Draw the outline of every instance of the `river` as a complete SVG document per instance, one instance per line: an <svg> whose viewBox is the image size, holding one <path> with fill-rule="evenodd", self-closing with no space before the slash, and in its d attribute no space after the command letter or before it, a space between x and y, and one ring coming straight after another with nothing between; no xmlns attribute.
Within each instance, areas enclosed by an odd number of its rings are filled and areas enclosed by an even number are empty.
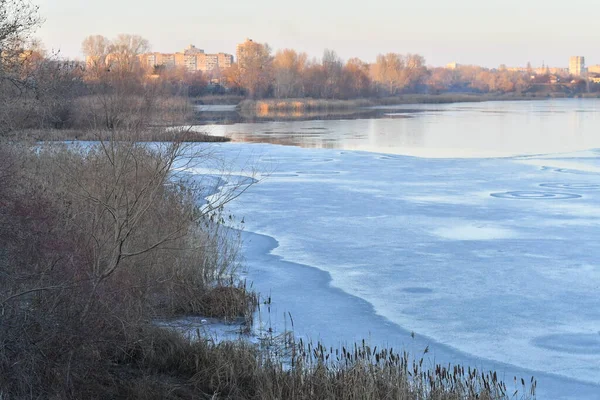
<svg viewBox="0 0 600 400"><path fill-rule="evenodd" d="M538 379L538 399L600 399L600 100L568 100L532 101L390 107L382 118L246 123L198 127L211 133L230 136L234 142L214 145L236 174L255 176L260 181L228 206L228 210L244 221L246 276L262 294L272 296L270 321L262 321L277 331L291 327L282 315L291 313L296 335L335 345L365 338L374 344L406 348L418 357L429 346L428 362L456 363L494 370L511 383L514 375Z"/></svg>

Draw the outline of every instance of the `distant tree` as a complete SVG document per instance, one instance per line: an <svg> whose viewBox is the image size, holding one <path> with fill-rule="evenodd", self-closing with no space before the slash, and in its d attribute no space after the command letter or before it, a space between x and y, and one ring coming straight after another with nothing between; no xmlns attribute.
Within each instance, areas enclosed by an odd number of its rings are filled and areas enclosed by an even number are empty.
<svg viewBox="0 0 600 400"><path fill-rule="evenodd" d="M347 62L343 70L343 78L341 87L342 97L346 98L361 97L366 97L370 94L371 84L371 80L369 76L369 65L358 58L350 58Z"/></svg>
<svg viewBox="0 0 600 400"><path fill-rule="evenodd" d="M110 52L109 54L111 69L115 70L121 74L127 75L135 72L140 69L140 64L138 56L149 51L151 47L148 41L139 35L125 34L120 34L112 42L109 48Z"/></svg>
<svg viewBox="0 0 600 400"><path fill-rule="evenodd" d="M105 37L100 35L92 35L85 38L82 43L82 51L86 57L87 75L88 78L94 80L102 79L107 72L111 72L110 76L114 77L119 74L119 80L126 77L131 78L133 74L139 75L141 71L141 66L139 58L140 55L149 51L150 47L149 42L145 39L138 35L120 34L112 41Z"/></svg>
<svg viewBox="0 0 600 400"><path fill-rule="evenodd" d="M343 62L336 52L332 50L326 49L323 54L322 63L323 71L325 78L324 97L329 98L339 98L341 89L343 68Z"/></svg>
<svg viewBox="0 0 600 400"><path fill-rule="evenodd" d="M456 71L446 68L435 68L431 70L426 83L432 93L438 93L452 90L455 79Z"/></svg>
<svg viewBox="0 0 600 400"><path fill-rule="evenodd" d="M90 97L89 114L89 122L92 126L113 129L123 128L128 125L127 129L136 129L148 123L142 118L132 118L133 115L138 116L145 112L149 114L154 111L155 106L158 96L149 94L152 87L158 89L159 84L164 82L157 82L147 86L146 73L138 57L151 49L147 40L137 35L121 34L111 41L102 36L97 35L87 37L82 44L82 48L87 60L87 65L85 77L89 84L89 90L95 95Z"/></svg>
<svg viewBox="0 0 600 400"><path fill-rule="evenodd" d="M385 91L390 95L396 95L402 84L401 72L405 67L405 61L402 55L395 53L389 53L384 55L378 55L372 70L373 76L373 80Z"/></svg>
<svg viewBox="0 0 600 400"><path fill-rule="evenodd" d="M405 68L400 72L401 82L401 88L404 89L414 90L418 85L422 83L428 74L425 64L425 60L423 56L416 54L407 54L405 57Z"/></svg>
<svg viewBox="0 0 600 400"><path fill-rule="evenodd" d="M309 97L318 98L325 97L325 88L327 77L322 64L314 59L308 62L303 75L303 84L304 94Z"/></svg>
<svg viewBox="0 0 600 400"><path fill-rule="evenodd" d="M101 75L107 68L107 57L111 50L111 43L109 39L101 35L92 35L85 38L82 43L82 51L86 58L86 64L87 78L93 80L100 79Z"/></svg>
<svg viewBox="0 0 600 400"><path fill-rule="evenodd" d="M206 78L204 74L200 71L195 72L191 73L188 72L185 77L185 82L187 86L188 90L188 95L191 97L197 97L203 94L207 87L208 83Z"/></svg>
<svg viewBox="0 0 600 400"><path fill-rule="evenodd" d="M238 63L234 63L232 66L224 70L223 69L223 74L224 80L229 91L235 93L244 94L244 89L242 86L242 80L241 71Z"/></svg>
<svg viewBox="0 0 600 400"><path fill-rule="evenodd" d="M249 97L256 98L264 97L269 91L272 81L273 76L272 71L272 63L271 50L268 44L263 44L251 41L248 41L241 45L241 58L237 60L237 70L235 69L231 72L239 74L237 79L242 87L247 90Z"/></svg>
<svg viewBox="0 0 600 400"><path fill-rule="evenodd" d="M39 8L33 5L26 0L0 0L0 134L9 131L13 128L15 112L13 108L17 104L17 99L25 95L34 82L31 78L31 61L36 52L28 51L30 47L30 38L42 21L39 15Z"/></svg>
<svg viewBox="0 0 600 400"><path fill-rule="evenodd" d="M303 96L302 76L305 71L307 63L307 57L306 53L298 53L294 50L290 49L285 49L277 52L273 60L274 92L275 97L281 98L298 97Z"/></svg>
<svg viewBox="0 0 600 400"><path fill-rule="evenodd" d="M24 46L35 30L41 24L42 20L39 15L39 7L32 4L25 0L0 0L0 49L3 55L3 60L12 53L20 51ZM4 64L3 62L0 67Z"/></svg>

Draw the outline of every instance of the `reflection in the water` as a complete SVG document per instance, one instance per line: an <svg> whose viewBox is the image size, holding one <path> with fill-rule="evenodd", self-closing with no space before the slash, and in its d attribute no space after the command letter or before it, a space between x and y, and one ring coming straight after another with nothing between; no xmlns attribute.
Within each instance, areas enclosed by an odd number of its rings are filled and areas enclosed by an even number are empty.
<svg viewBox="0 0 600 400"><path fill-rule="evenodd" d="M390 106L377 108L378 115L395 114L403 118L367 118L353 119L341 117L334 119L320 119L293 121L277 121L200 126L196 128L214 135L228 136L234 141L270 143L315 148L332 148L433 157L491 157L523 154L552 153L596 148L600 148L600 99L561 99L535 102L527 101L437 105Z"/></svg>

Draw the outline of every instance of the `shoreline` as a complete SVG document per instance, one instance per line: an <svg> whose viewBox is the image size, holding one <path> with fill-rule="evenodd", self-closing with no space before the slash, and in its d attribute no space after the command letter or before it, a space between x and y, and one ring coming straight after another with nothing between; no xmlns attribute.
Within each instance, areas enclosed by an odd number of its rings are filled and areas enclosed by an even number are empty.
<svg viewBox="0 0 600 400"><path fill-rule="evenodd" d="M221 110L210 107L222 107L218 105L202 106L198 105L193 119L190 123L200 125L232 125L240 123L278 122L291 121L331 120L344 119L374 119L391 118L387 114L396 107L398 112L403 113L408 107L435 106L461 104L472 104L496 102L539 102L555 100L591 100L600 98L600 95L576 97L570 97L558 95L539 96L457 95L452 96L438 95L409 95L402 97L374 99L338 100L289 99L245 100L227 110ZM403 118L399 114L393 118Z"/></svg>
<svg viewBox="0 0 600 400"><path fill-rule="evenodd" d="M528 380L533 376L537 381L536 395L540 398L571 399L575 393L578 399L599 399L600 385L591 382L575 380L561 375L526 369L510 364L478 357L461 351L417 333L412 338L410 332L377 313L372 304L331 285L332 279L329 273L317 267L288 261L271 253L279 244L273 237L253 232L242 231L243 251L248 271L245 276L259 293L272 299L268 306L271 311L270 316L276 316L274 331L278 330L287 323L282 319L290 312L294 322L294 336L314 341L321 340L325 346L340 346L365 339L372 345L399 348L407 351L415 358L422 356L424 348L429 347L429 356L424 359L430 366L438 363L468 366L487 371L496 371L508 388L512 387L514 376ZM344 321L345 325L336 322L337 314L352 315L352 322ZM268 287L269 283L275 282L278 286ZM349 323L353 330L347 329Z"/></svg>
<svg viewBox="0 0 600 400"><path fill-rule="evenodd" d="M389 97L349 99L344 100L338 99L288 98L278 99L264 99L258 100L246 99L237 104L236 109L250 113L255 111L258 115L272 112L282 111L299 112L347 110L358 110L366 108L376 108L380 106L408 105L439 104L473 103L493 101L535 101L562 98L572 98L560 93L542 95L518 94L514 93L504 94L483 94L461 93L445 93L441 94L412 94Z"/></svg>

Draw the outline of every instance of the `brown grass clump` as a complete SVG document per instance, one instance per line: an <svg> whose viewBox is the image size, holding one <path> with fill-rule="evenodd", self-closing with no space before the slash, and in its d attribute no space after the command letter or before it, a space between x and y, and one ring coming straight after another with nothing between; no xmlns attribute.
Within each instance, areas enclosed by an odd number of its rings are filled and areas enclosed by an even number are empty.
<svg viewBox="0 0 600 400"><path fill-rule="evenodd" d="M219 285L207 291L199 300L200 304L199 314L209 317L232 319L238 317L248 317L248 311L253 311L257 302L256 296L249 296L248 292L244 286L223 286Z"/></svg>

